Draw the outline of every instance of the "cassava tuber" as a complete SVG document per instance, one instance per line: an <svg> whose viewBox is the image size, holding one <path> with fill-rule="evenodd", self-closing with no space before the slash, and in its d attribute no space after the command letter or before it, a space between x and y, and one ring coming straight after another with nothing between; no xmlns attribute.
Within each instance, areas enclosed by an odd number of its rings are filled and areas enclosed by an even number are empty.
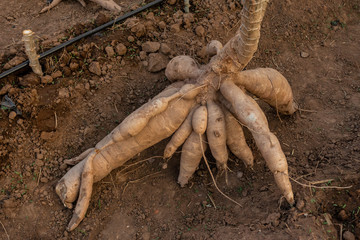
<svg viewBox="0 0 360 240"><path fill-rule="evenodd" d="M292 114L296 109L291 88L284 76L274 69L264 68L242 71L257 49L260 36L260 28L268 0L250 0L244 2L241 14L241 25L236 34L224 47L220 42L212 42L207 49L211 59L207 65L199 66L194 59L188 56L179 56L170 61L164 73L170 81L177 81L140 108L131 114L116 128L93 148L88 149L78 156L65 162L73 164L78 163L71 170L66 173L56 186L56 191L65 206L71 208L78 197L73 217L70 222L68 230L75 229L84 217L89 204L93 183L99 181L114 169L122 165L138 153L175 133L166 147L164 154L164 158L170 158L179 146L183 144L180 165L180 172L178 181L182 187L187 183L197 168L201 160L205 156L204 151L208 144L212 154L216 160L218 168L226 170L228 157L228 148L249 167L253 167L253 156L245 140L241 125L249 129L279 188L289 203L294 204L293 194L288 174L287 161L276 136L270 131L265 115L255 101L246 92L250 92L271 105L281 113Z"/></svg>

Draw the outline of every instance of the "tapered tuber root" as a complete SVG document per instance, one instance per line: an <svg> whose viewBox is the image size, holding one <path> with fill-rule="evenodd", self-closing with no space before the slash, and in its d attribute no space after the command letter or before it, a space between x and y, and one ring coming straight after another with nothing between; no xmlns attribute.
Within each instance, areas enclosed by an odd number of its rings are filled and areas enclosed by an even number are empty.
<svg viewBox="0 0 360 240"><path fill-rule="evenodd" d="M170 61L166 69L165 74L172 84L147 103L131 114L117 127L94 147L87 150L75 158L65 161L69 164L76 164L71 170L66 173L56 186L56 192L66 207L72 208L75 201L77 201L73 216L68 226L70 231L77 227L84 217L89 204L93 183L102 179L114 169L122 165L138 153L164 139L172 136L164 151L164 158L170 159L178 148L183 145L182 149L178 181L181 186L185 186L189 181L199 165L201 160L205 156L203 151L208 147L216 161L216 165L221 171L226 173L229 150L249 167L253 167L254 157L246 142L242 127L246 128L250 131L276 182L282 193L290 204L295 204L291 185L289 181L287 161L276 136L271 132L265 115L253 98L246 93L251 93L269 104L276 109L278 113L292 114L296 109L291 88L284 76L274 69L264 68L242 71L252 57L257 48L260 35L260 27L266 7L267 1L263 0L253 0L245 2L241 13L242 17L242 23L236 35L223 47L219 41L213 41L209 44L208 53L211 59L207 65L199 66L190 56L182 56L176 57Z"/></svg>
<svg viewBox="0 0 360 240"><path fill-rule="evenodd" d="M117 12L121 11L122 8L112 0L90 0L98 4L104 8L111 11ZM41 13L43 13L53 8L59 4L62 0L53 0L49 5L43 8L40 12ZM85 0L78 0L80 4L84 7L86 6L86 3L83 1Z"/></svg>

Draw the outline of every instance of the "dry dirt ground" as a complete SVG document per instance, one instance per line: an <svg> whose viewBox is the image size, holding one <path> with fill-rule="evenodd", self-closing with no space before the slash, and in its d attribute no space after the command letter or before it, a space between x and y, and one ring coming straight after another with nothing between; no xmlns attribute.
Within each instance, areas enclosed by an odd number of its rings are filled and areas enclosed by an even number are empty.
<svg viewBox="0 0 360 240"><path fill-rule="evenodd" d="M153 73L172 57L181 54L192 55L200 64L209 61L202 50L210 40L216 39L224 43L231 37L239 26L240 3L234 0L193 0L190 15L184 15L182 0L172 4L166 3L152 8L121 24L87 38L41 61L48 78L40 80L27 69L0 80L1 99L6 93L23 113L20 117L4 107L0 110L0 239L273 239L360 239L360 11L359 0L298 1L292 0L270 2L264 21L259 49L247 68L272 67L284 74L292 86L296 101L303 110L289 116L277 116L276 112L265 104L260 103L267 115L271 129L277 136L287 157L292 180L297 206L291 207L283 200L271 174L248 133L248 142L255 154L256 163L253 171L246 168L240 161L231 156L228 187L220 177L219 186L230 197L241 203L243 207L236 206L217 192L203 163L188 186L181 189L176 182L179 163L179 154L172 158L167 169L162 170L162 155L166 140L146 150L127 163L132 165L115 170L106 178L95 184L91 202L85 219L72 233L65 230L73 212L62 205L54 190L55 184L70 167L64 161L95 145L130 113L170 84L162 71ZM0 63L1 72L17 63L25 56L21 44L21 31L28 27L37 33L41 52L107 21L114 17L92 2L84 9L76 0L65 0L48 13L37 15L46 2L38 0L30 1L0 1L1 16ZM163 44L155 59L141 47L146 40ZM143 2L117 1L126 10L138 7ZM114 56L109 47L116 50Z"/></svg>

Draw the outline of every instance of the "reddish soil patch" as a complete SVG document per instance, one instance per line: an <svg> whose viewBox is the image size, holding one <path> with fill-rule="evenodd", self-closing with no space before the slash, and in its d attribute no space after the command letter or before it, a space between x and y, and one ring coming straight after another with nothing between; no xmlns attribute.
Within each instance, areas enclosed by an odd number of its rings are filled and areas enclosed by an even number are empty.
<svg viewBox="0 0 360 240"><path fill-rule="evenodd" d="M93 195L86 217L75 231L65 231L73 211L63 207L54 190L55 184L70 167L64 164L64 159L71 158L92 147L133 111L170 84L163 72L151 73L147 70L151 63L147 55L142 52L141 44L148 40L168 44L168 58L182 54L190 55L202 64L208 62L202 50L210 40L216 39L224 43L234 34L239 25L240 4L236 0L193 0L191 10L194 21L187 22L182 12L183 4L180 0L174 5L164 4L141 13L136 18L85 39L41 61L47 74L55 78L48 85L29 75L28 69L0 80L0 89L8 83L12 86L6 92L22 112L22 116L13 117L9 110L0 109L0 222L0 239L33 239L337 239L344 233L343 239L360 239L360 68L360 8L359 1L333 0L323 2L307 0L301 1L273 1L269 5L263 25L259 49L247 68L272 67L283 73L291 84L297 102L303 110L291 116L281 116L281 121L273 109L261 103L269 121L270 128L279 139L288 160L291 177L300 183L308 185L317 181L328 180L311 188L292 182L296 198L296 206L292 207L285 202L251 137L247 132L248 142L255 154L256 163L253 171L246 169L243 164L232 156L230 163L229 186L219 177L219 185L226 194L242 204L242 208L231 203L216 191L203 163L187 188L182 188L176 183L179 161L179 153L170 161L167 169L163 170L161 157L166 140L146 150L134 158L130 163L148 159L126 170L118 169L94 185ZM46 49L109 20L113 17L92 2L85 9L76 1L65 1L45 15L36 15L43 5L44 1L9 1L0 4L2 10L0 24L4 36L0 41L0 70L3 71L7 62L17 56L25 56L19 41L23 29L30 27L40 36L41 49ZM119 51L113 56L104 50L109 45ZM327 189L331 186L353 186L347 189ZM127 52L121 56L121 43L125 45ZM123 1L122 6L128 6L130 1ZM182 21L178 30L175 25Z"/></svg>

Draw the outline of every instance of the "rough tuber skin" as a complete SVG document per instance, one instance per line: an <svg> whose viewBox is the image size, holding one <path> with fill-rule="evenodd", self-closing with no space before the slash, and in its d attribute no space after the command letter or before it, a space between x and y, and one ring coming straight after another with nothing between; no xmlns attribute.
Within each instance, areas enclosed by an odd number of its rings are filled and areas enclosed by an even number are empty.
<svg viewBox="0 0 360 240"><path fill-rule="evenodd" d="M257 48L260 36L260 28L268 0L249 0L244 3L241 15L242 24L234 37L223 47L219 41L213 41L208 48L208 53L213 56L207 65L199 66L190 56L179 56L170 61L165 71L166 76L174 83L130 115L116 128L93 148L88 149L77 157L66 161L68 163L77 163L59 182L56 187L56 191L65 206L71 208L77 198L76 207L72 218L68 226L69 231L75 229L84 217L89 204L93 183L99 181L114 169L120 166L137 154L145 149L174 134L164 153L164 158L170 158L179 146L183 143L178 181L182 187L189 181L204 155L203 150L209 145L210 150L217 162L217 167L225 171L228 155L228 148L250 168L253 164L253 156L250 149L246 144L241 125L249 129L279 188L289 204L295 204L291 185L289 179L287 161L276 136L270 131L266 117L258 105L246 92L250 92L271 105L280 113L292 114L296 109L291 88L284 76L274 69L264 68L242 71L251 59Z"/></svg>

